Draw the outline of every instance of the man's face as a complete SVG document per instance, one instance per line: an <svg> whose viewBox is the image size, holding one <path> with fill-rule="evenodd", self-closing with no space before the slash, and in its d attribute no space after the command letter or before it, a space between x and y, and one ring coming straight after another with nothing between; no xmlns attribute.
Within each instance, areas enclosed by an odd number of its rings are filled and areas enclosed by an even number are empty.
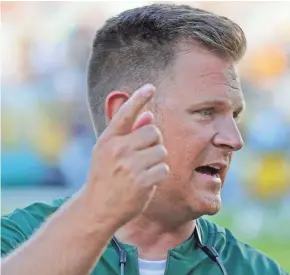
<svg viewBox="0 0 290 275"><path fill-rule="evenodd" d="M159 186L153 204L161 204L168 209L172 208L189 217L195 217L206 214L214 214L218 212L221 206L221 189L224 183L226 174L230 163L232 152L241 149L243 145L243 141L237 126L237 119L244 106L244 100L240 85L233 62L226 61L206 51L201 50L180 53L170 71L170 80L165 81L162 85L162 91L159 95L157 90L155 101L157 107L155 113L155 121L163 135L165 145L168 151L168 162L171 172L168 180Z"/></svg>

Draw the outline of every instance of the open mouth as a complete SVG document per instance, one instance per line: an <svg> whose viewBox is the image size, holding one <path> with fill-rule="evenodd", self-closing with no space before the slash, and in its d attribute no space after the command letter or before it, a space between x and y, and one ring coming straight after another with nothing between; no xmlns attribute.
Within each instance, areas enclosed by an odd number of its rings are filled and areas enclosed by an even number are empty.
<svg viewBox="0 0 290 275"><path fill-rule="evenodd" d="M200 166L195 169L196 172L207 175L218 177L220 177L219 174L219 169L213 168L215 167L207 166Z"/></svg>

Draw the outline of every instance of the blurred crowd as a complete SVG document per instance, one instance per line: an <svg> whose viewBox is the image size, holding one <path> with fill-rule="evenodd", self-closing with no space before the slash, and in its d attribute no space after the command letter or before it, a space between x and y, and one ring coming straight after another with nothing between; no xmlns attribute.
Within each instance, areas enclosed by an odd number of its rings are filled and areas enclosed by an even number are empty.
<svg viewBox="0 0 290 275"><path fill-rule="evenodd" d="M2 97L2 131L1 135L2 149L1 155L2 163L2 187L29 186L61 186L72 191L76 190L85 182L89 166L91 150L96 140L92 128L86 104L86 66L93 37L96 30L109 15L117 12L117 8L108 4L100 5L92 9L79 4L70 6L65 2L7 2L2 4L2 79L1 83ZM268 204L289 199L290 189L290 36L286 25L282 31L273 33L273 38L250 49L240 67L242 78L242 85L247 105L247 109L240 126L245 142L245 148L236 154L231 167L224 190L224 199L229 203L242 203L250 198L258 202ZM214 11L215 7L207 3L204 7ZM202 3L195 3L202 8Z"/></svg>

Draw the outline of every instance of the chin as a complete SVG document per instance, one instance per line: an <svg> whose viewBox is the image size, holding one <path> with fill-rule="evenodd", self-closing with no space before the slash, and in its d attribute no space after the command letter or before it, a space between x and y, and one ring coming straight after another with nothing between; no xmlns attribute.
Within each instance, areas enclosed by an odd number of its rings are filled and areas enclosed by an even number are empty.
<svg viewBox="0 0 290 275"><path fill-rule="evenodd" d="M215 208L217 209L211 209L213 210L209 211L203 215L205 215L212 216L217 214L220 210L220 208Z"/></svg>
<svg viewBox="0 0 290 275"><path fill-rule="evenodd" d="M211 216L216 214L220 211L222 204L221 198L220 196L216 196L213 198L207 198L202 204L200 209L202 214L203 215L207 215Z"/></svg>

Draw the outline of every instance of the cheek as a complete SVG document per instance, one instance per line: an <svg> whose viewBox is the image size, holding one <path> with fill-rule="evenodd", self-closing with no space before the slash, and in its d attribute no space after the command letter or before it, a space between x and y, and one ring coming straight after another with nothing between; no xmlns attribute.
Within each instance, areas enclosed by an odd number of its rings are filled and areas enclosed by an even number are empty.
<svg viewBox="0 0 290 275"><path fill-rule="evenodd" d="M224 183L227 173L231 163L232 159L232 151L229 155L229 162L228 169L224 171L223 172L221 175L221 177L223 181L223 183Z"/></svg>
<svg viewBox="0 0 290 275"><path fill-rule="evenodd" d="M206 149L210 143L212 130L209 128L191 121L187 121L183 119L178 120L176 116L168 125L164 124L162 131L164 140L164 144L168 151L168 163L175 174L183 173L186 169L192 169L194 164L199 157Z"/></svg>

